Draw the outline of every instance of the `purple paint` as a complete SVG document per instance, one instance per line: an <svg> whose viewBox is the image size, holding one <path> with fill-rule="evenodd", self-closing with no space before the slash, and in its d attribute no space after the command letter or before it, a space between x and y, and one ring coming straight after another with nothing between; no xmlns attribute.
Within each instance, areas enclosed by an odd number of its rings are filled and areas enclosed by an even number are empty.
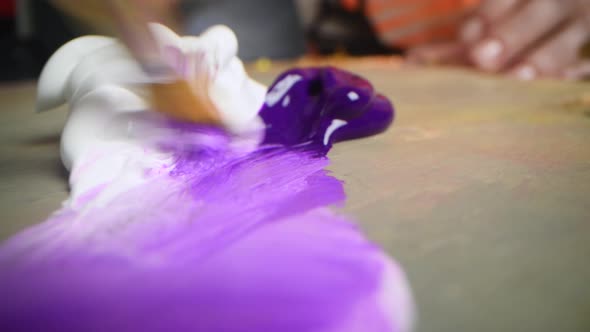
<svg viewBox="0 0 590 332"><path fill-rule="evenodd" d="M412 318L412 301L404 275L397 265L366 239L352 223L330 211L327 207L344 201L343 185L324 170L329 161L325 156L332 142L376 133L385 129L392 120L392 109L387 101L375 93L367 82L335 69L292 70L281 76L277 82L290 73L301 75L273 104L272 96L260 112L267 126L265 144L248 153L236 146L234 138L221 131L196 125L168 123L170 137L160 142L162 149L173 152L176 160L167 172L148 172L144 183L120 195L105 205L87 203L82 207L62 209L46 221L15 236L0 247L0 331L204 331L208 332L295 331L355 332L408 331ZM348 122L332 132L325 145L325 135L334 118ZM316 79L322 79L323 88L318 95L305 96ZM358 109L342 98L352 87L357 95ZM174 145L175 136L200 137L189 144Z"/></svg>
<svg viewBox="0 0 590 332"><path fill-rule="evenodd" d="M364 137L377 134L387 129L393 120L393 108L387 98L377 93L368 81L354 74L331 67L317 68L294 69L281 74L269 89L266 102L260 113L266 125L265 143L276 143L289 146L311 142L317 150L327 153L333 142ZM343 126L337 129L330 135L326 136L327 131L334 121L342 121Z"/></svg>

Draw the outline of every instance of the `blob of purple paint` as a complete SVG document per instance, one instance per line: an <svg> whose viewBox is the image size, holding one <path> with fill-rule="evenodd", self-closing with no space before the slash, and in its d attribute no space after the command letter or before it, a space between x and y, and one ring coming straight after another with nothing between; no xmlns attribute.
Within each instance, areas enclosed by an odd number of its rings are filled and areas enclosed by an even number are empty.
<svg viewBox="0 0 590 332"><path fill-rule="evenodd" d="M388 99L375 91L369 81L355 74L333 67L320 67L318 68L301 68L289 70L280 75L270 87L264 105L259 113L266 125L264 142L268 144L280 144L288 146L311 142L321 151L327 152L332 143L374 135L385 131L393 121L394 109Z"/></svg>

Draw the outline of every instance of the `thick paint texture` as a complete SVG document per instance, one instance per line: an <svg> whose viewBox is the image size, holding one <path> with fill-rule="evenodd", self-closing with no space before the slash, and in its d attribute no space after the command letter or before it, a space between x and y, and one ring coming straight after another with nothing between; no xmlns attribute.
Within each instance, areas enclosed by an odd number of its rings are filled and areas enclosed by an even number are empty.
<svg viewBox="0 0 590 332"><path fill-rule="evenodd" d="M85 176L105 159L122 158L117 175L80 193L46 221L17 235L0 246L0 331L91 331L316 332L407 331L411 329L413 305L409 287L399 266L363 236L354 224L329 210L329 206L343 203L345 198L342 183L326 173L326 154L333 141L370 135L384 130L392 120L393 110L388 102L374 91L367 82L335 68L294 69L282 75L271 87L260 113L265 125L263 144L257 137L236 136L218 129L171 121L158 116L125 119L134 128L149 128L134 131L133 149L128 145L101 145L83 161L89 166L74 168L72 176ZM300 75L296 82L284 83L288 75ZM118 181L126 181L125 191L116 186ZM142 160L160 161L141 164Z"/></svg>
<svg viewBox="0 0 590 332"><path fill-rule="evenodd" d="M391 103L383 96L377 93L367 80L349 72L332 67L316 68L292 69L280 75L267 94L263 108L259 113L266 125L265 143L276 143L288 146L292 146L304 143L312 143L316 149L327 152L334 142L374 135L387 129L393 120L394 113Z"/></svg>

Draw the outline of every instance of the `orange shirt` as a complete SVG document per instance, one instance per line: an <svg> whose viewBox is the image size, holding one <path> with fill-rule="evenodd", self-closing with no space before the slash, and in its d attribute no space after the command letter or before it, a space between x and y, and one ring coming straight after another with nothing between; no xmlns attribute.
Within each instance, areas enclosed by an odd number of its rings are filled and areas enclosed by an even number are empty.
<svg viewBox="0 0 590 332"><path fill-rule="evenodd" d="M363 10L371 23L380 41L387 45L405 48L424 43L451 39L456 36L461 19L479 4L479 0L356 0L340 0L344 8L351 11ZM364 3L364 8L359 7Z"/></svg>

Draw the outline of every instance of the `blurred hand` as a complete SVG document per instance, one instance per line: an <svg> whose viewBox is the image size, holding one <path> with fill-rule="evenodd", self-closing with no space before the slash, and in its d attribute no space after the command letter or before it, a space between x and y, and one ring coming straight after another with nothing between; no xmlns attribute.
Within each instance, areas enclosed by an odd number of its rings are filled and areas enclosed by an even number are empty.
<svg viewBox="0 0 590 332"><path fill-rule="evenodd" d="M464 63L487 72L503 72L512 74L522 79L532 79L540 77L549 77L573 79L579 79L590 76L590 60L584 60L580 54L581 49L590 39L590 0L482 0L481 4L462 24L458 39L450 43L423 46L410 50L409 59L417 62Z"/></svg>

